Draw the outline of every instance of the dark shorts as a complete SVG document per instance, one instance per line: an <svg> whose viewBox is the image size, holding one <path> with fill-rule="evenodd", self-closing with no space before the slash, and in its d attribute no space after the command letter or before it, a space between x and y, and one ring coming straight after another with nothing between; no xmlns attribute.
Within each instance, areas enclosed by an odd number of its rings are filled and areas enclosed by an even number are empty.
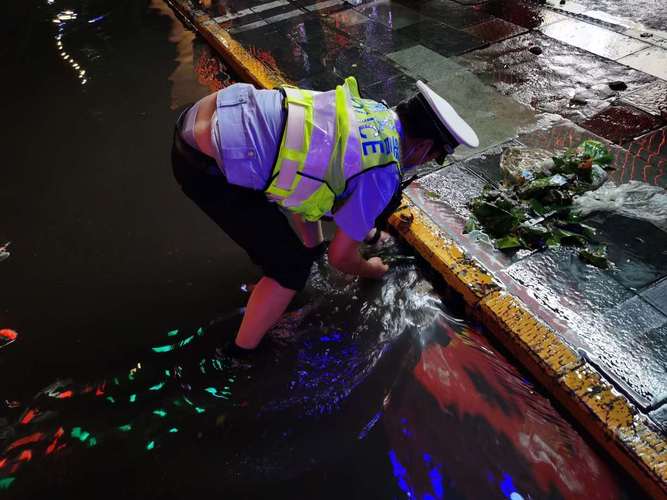
<svg viewBox="0 0 667 500"><path fill-rule="evenodd" d="M286 288L299 291L305 286L316 254L304 246L277 205L269 201L263 192L229 184L217 167L214 160L193 148L183 140L179 132L180 123L176 123L172 149L172 163L174 176L185 194L215 222L224 232L246 251L253 263L262 269L264 275L270 277Z"/></svg>

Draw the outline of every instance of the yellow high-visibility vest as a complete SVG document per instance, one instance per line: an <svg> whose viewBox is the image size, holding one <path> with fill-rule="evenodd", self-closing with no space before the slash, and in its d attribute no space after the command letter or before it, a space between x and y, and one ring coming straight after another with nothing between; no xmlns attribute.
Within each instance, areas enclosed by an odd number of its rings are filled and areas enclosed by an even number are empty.
<svg viewBox="0 0 667 500"><path fill-rule="evenodd" d="M271 180L266 192L269 197L291 211L299 214L309 221L316 221L332 209L335 199L343 193L349 180L369 169L394 164L400 169L400 139L398 131L396 114L384 104L368 99L362 99L359 94L356 79L349 76L343 84L328 92L320 92L285 86L287 119L276 163L273 169Z"/></svg>

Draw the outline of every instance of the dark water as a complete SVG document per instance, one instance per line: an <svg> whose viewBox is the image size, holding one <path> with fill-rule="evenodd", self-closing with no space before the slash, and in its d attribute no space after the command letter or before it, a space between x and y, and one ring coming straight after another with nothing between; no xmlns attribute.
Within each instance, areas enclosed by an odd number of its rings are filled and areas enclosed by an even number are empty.
<svg viewBox="0 0 667 500"><path fill-rule="evenodd" d="M8 86L3 144L6 153L0 195L0 245L11 240L9 257L0 262L1 297L0 327L19 331L18 340L0 349L0 496L23 498L85 496L93 498L189 498L199 494L229 498L635 498L640 496L629 481L592 448L525 376L516 370L478 331L440 298L413 259L396 245L382 250L394 264L384 283L351 280L318 263L308 287L265 342L265 348L251 367L238 366L217 350L235 331L246 295L240 287L259 276L246 257L181 195L169 171L170 130L180 106L232 81L222 64L173 18L163 2L47 1L31 5L10 3L12 50L3 52Z"/></svg>

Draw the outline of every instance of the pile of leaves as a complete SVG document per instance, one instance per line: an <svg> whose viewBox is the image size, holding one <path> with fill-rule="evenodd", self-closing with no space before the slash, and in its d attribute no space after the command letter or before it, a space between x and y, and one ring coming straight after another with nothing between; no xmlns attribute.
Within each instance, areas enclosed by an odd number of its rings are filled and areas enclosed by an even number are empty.
<svg viewBox="0 0 667 500"><path fill-rule="evenodd" d="M574 196L596 189L605 182L610 164L613 158L604 145L597 141L588 140L581 143L577 148L568 150L560 156L553 157L553 166L548 171L540 172L531 180L521 185L504 185L497 189L487 187L481 195L471 200L468 204L472 214L464 229L464 233L480 229L493 238L495 247L503 251L513 252L520 249L539 250L563 245L580 247L579 257L586 262L601 268L609 267L605 247L595 243L595 229L581 222L580 217L571 209Z"/></svg>

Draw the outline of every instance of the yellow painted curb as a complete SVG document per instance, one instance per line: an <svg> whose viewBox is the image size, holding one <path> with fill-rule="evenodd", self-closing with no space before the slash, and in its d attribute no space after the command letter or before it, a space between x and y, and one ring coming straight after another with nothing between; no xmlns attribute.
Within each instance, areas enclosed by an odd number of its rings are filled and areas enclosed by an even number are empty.
<svg viewBox="0 0 667 500"><path fill-rule="evenodd" d="M459 246L440 232L425 214L404 196L404 206L390 217L391 225L444 279L451 288L463 297L465 302L488 329L516 358L589 432L604 449L654 498L667 498L667 444L664 438L646 425L645 417L639 417L626 398L618 393L549 328L538 320L515 298L501 291L501 285L477 263L467 258ZM264 64L249 52L204 12L194 7L190 0L167 0L177 12L198 31L242 79L253 83L260 88L271 88L290 83L283 75Z"/></svg>
<svg viewBox="0 0 667 500"><path fill-rule="evenodd" d="M612 457L626 471L654 498L667 498L667 444L664 438L647 425L645 417L640 417L626 398L617 392L549 327L540 321L514 297L501 291L491 276L479 265L466 259L462 250L451 239L444 237L430 221L427 215L405 198L404 207L392 215L390 222L400 235L416 249L443 277L451 287L462 295L467 305L472 307L476 316L534 378L546 388Z"/></svg>
<svg viewBox="0 0 667 500"><path fill-rule="evenodd" d="M248 51L225 30L220 27L208 14L197 8L188 0L167 0L175 11L187 20L195 29L214 48L243 80L254 83L257 87L270 89L289 83L279 72L267 66Z"/></svg>
<svg viewBox="0 0 667 500"><path fill-rule="evenodd" d="M493 291L499 290L500 286L492 277L473 262L466 258L463 252L454 242L442 235L421 210L413 206L405 196L403 206L390 217L389 222L429 263L433 268L441 274L449 286L462 296L468 305L475 306L484 297Z"/></svg>

